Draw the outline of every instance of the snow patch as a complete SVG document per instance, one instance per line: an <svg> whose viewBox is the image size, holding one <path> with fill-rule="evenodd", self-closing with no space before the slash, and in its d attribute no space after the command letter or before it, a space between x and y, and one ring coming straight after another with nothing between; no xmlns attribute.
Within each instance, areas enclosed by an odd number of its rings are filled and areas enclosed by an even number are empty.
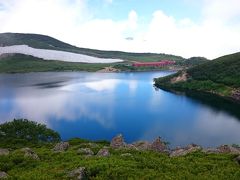
<svg viewBox="0 0 240 180"><path fill-rule="evenodd" d="M118 59L110 59L100 58L84 55L75 53L60 51L55 50L39 49L33 48L26 45L16 45L12 46L0 47L0 56L3 54L13 54L15 53L34 56L34 57L41 58L45 60L56 60L69 62L73 62L92 63L110 63L121 62L124 60Z"/></svg>

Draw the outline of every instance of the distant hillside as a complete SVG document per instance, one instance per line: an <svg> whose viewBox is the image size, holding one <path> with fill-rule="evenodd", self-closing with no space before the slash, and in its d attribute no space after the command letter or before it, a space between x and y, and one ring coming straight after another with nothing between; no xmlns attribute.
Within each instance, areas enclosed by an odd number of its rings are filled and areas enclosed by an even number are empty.
<svg viewBox="0 0 240 180"><path fill-rule="evenodd" d="M165 54L145 53L134 53L115 51L105 51L82 48L79 48L63 42L48 36L36 34L31 34L9 33L3 33L1 34L0 35L0 46L22 45L24 44L34 48L46 49L57 50L72 52L91 56L103 58L110 58L121 59L131 61L158 61L166 59L176 61L182 65L186 62L188 64L199 64L205 61L207 60L205 59L200 58L193 60L195 61L191 61L191 59L184 59L183 57L172 55Z"/></svg>
<svg viewBox="0 0 240 180"><path fill-rule="evenodd" d="M187 90L194 90L208 92L220 95L221 96L230 97L240 102L240 53L234 53L236 54L227 55L216 59L207 63L201 64L201 65L190 68L185 71L181 71L173 75L167 77L155 79L155 84L157 87L170 89Z"/></svg>

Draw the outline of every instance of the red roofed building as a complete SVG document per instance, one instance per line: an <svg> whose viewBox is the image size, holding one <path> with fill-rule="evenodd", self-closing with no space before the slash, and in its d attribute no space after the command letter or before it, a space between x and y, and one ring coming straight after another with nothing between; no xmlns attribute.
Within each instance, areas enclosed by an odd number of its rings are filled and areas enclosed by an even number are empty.
<svg viewBox="0 0 240 180"><path fill-rule="evenodd" d="M137 63L133 63L132 66L137 67L162 67L175 64L175 61L163 60L164 61L156 62L147 62L141 63L143 62L139 63L141 62Z"/></svg>

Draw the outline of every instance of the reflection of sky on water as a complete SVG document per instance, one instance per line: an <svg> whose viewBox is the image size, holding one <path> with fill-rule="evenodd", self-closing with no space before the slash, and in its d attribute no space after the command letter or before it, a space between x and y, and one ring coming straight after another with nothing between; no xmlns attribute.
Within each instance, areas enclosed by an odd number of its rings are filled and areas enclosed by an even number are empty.
<svg viewBox="0 0 240 180"><path fill-rule="evenodd" d="M0 75L0 121L1 123L14 118L26 118L47 124L50 127L60 132L63 138L79 137L91 139L111 139L116 133L123 133L127 141L130 142L141 139L151 140L158 136L161 136L173 145L182 145L193 142L206 146L217 145L224 143L240 143L240 123L237 118L221 110L218 111L209 105L205 105L184 96L180 96L160 90L156 91L152 85L152 78L165 75L167 72L153 72L151 73L123 73L119 74L79 73L36 73L24 74Z"/></svg>

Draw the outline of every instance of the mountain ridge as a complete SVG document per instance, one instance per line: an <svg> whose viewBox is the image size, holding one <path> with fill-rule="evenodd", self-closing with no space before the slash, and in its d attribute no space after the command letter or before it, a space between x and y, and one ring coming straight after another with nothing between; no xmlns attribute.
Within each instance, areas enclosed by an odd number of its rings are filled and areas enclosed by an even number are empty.
<svg viewBox="0 0 240 180"><path fill-rule="evenodd" d="M240 52L232 54L223 56L209 62L184 70L180 71L173 75L161 78L155 78L155 87L171 90L187 91L189 90L205 92L214 94L240 102Z"/></svg>

